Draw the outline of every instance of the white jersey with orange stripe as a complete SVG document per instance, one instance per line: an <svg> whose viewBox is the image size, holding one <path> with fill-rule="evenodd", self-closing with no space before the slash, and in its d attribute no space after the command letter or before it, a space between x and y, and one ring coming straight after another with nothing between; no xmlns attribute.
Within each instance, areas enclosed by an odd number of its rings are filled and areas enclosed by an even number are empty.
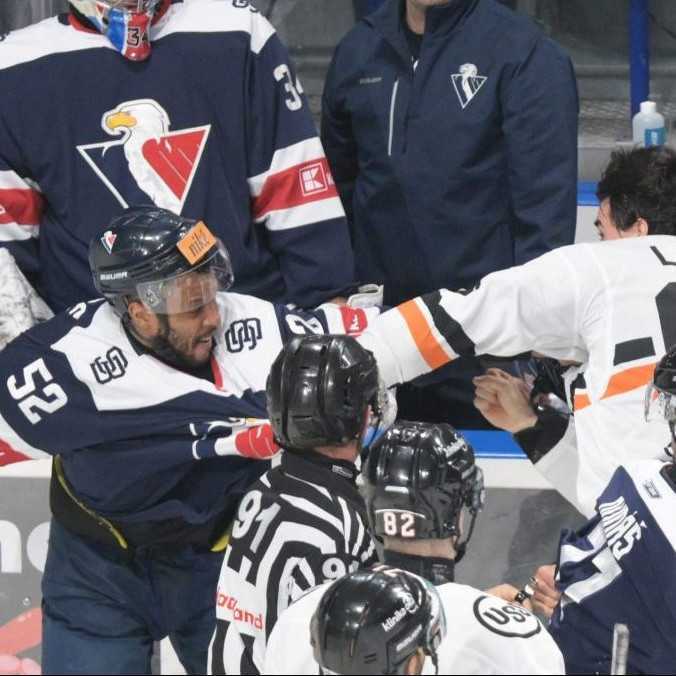
<svg viewBox="0 0 676 676"><path fill-rule="evenodd" d="M665 424L644 422L643 411L644 386L650 382L656 363L676 339L676 237L653 236L576 245L556 249L524 265L487 275L473 291L465 294L442 290L413 299L380 316L359 340L376 355L382 377L388 386L409 380L440 367L461 355L482 354L510 356L532 350L553 358L578 362L580 366L569 378L584 374L585 390L569 388L570 405L575 413L575 439L566 444L566 454L554 454L548 463L537 463L550 466L545 476L586 515L593 514L594 502L620 464L641 457L662 457L668 440ZM571 477L575 476L574 491L570 491Z"/></svg>

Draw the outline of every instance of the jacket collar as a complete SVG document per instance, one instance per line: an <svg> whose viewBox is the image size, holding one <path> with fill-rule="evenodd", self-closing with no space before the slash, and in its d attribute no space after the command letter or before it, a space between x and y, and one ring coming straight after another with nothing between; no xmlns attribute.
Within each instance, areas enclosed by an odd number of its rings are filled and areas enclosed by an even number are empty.
<svg viewBox="0 0 676 676"><path fill-rule="evenodd" d="M403 31L403 21L405 21L405 0L388 0L377 11L365 17L364 21L381 34L395 49L401 55L408 61L408 48ZM427 10L425 35L447 35L464 24L466 20L476 8L479 0L452 0L447 5L432 7Z"/></svg>

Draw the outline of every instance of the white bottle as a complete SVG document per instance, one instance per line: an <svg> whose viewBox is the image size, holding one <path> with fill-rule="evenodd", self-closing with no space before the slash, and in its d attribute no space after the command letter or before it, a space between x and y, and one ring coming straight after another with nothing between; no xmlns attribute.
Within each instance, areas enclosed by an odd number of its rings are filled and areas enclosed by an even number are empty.
<svg viewBox="0 0 676 676"><path fill-rule="evenodd" d="M652 101L643 101L640 106L640 111L633 117L633 139L634 143L644 147L663 145L666 143L666 131L664 118L656 109L656 103Z"/></svg>

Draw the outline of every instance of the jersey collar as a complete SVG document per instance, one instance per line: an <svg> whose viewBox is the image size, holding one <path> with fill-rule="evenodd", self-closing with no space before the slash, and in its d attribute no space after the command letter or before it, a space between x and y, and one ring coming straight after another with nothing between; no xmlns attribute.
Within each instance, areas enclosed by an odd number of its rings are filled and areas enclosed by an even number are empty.
<svg viewBox="0 0 676 676"><path fill-rule="evenodd" d="M286 451L282 453L281 470L286 474L309 481L325 488L332 494L337 494L363 507L363 501L356 486L356 479L359 473L354 463L328 458L312 451Z"/></svg>

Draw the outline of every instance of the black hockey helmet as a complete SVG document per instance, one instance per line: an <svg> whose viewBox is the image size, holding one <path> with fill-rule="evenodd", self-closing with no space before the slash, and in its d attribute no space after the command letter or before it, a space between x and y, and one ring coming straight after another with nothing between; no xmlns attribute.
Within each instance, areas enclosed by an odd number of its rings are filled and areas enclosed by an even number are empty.
<svg viewBox="0 0 676 676"><path fill-rule="evenodd" d="M373 532L380 537L386 536L404 539L441 539L460 535L460 518L463 508L467 508L472 517L465 541L456 544L457 560L461 558L472 533L477 514L484 507L484 491L483 472L475 463L474 451L461 434L447 424L398 421L369 452L362 471L368 511Z"/></svg>
<svg viewBox="0 0 676 676"><path fill-rule="evenodd" d="M210 301L217 291L229 288L234 279L231 263L226 249L203 222L179 216L168 210L153 206L129 208L113 220L105 231L90 242L89 261L96 289L115 307L119 314L124 315L129 299L138 298L150 309L159 314L194 310ZM181 279L193 272L212 273L208 275L201 275L199 284L191 284L189 290L182 289Z"/></svg>
<svg viewBox="0 0 676 676"><path fill-rule="evenodd" d="M676 345L672 347L663 357L656 366L652 381L646 388L645 399L645 419L648 421L661 419L666 421L671 429L672 437L676 442L675 428L676 424Z"/></svg>
<svg viewBox="0 0 676 676"><path fill-rule="evenodd" d="M441 602L435 587L422 578L395 568L379 565L371 569L360 570L341 578L331 585L323 595L312 618L310 630L314 656L324 673L345 674L403 674L409 659L419 648L437 664L437 650L446 633L446 620Z"/></svg>
<svg viewBox="0 0 676 676"><path fill-rule="evenodd" d="M282 350L273 364L267 380L267 408L275 439L282 447L296 449L312 449L318 446L346 444L363 434L362 443L370 442L364 440L371 430L380 430L392 423L396 414L396 405L386 391L379 386L378 371L374 357L353 338L345 335L306 335L293 338ZM366 431L367 412L370 405L371 413Z"/></svg>

